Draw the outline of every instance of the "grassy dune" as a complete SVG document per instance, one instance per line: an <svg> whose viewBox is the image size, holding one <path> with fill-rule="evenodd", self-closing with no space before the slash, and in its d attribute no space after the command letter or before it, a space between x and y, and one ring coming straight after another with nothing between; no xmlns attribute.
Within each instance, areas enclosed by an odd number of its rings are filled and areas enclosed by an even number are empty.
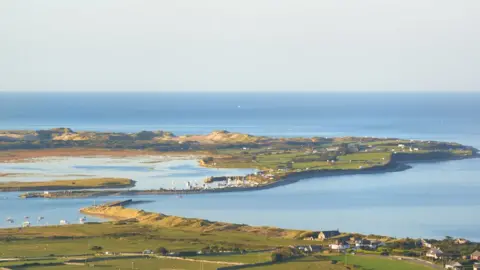
<svg viewBox="0 0 480 270"><path fill-rule="evenodd" d="M134 181L130 179L124 178L89 178L91 179L69 180L55 180L51 181L29 182L0 182L0 191L24 191L47 190L70 189L98 188L112 188L127 187L134 186Z"/></svg>
<svg viewBox="0 0 480 270"><path fill-rule="evenodd" d="M215 231L232 232L244 232L271 237L280 237L288 239L296 239L309 232L310 231L289 230L271 227L258 227L241 224L236 224L221 222L215 222L202 219L192 218L187 218L174 216L170 216L159 213L146 212L141 210L126 208L119 206L110 207L101 205L103 206L94 206L81 209L80 211L85 214L109 217L120 220L131 219L136 219L139 223L153 226L159 228L173 228L207 233Z"/></svg>

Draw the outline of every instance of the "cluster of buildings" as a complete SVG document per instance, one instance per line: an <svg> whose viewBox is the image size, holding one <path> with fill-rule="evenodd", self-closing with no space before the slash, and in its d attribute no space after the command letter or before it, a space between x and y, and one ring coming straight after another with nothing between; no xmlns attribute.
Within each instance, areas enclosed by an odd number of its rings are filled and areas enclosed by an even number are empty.
<svg viewBox="0 0 480 270"><path fill-rule="evenodd" d="M446 255L441 249L422 239L421 240L422 246L429 248L425 256L433 260L439 260L444 259L449 257L447 253ZM469 256L464 256L464 259L468 259L474 261L478 261L473 264L473 270L480 270L480 251L475 251ZM459 270L463 270L466 268L462 264L456 261L450 261L445 263L444 268L447 269ZM467 244L470 242L467 240L462 238L458 238L454 240L454 244L461 245Z"/></svg>
<svg viewBox="0 0 480 270"><path fill-rule="evenodd" d="M245 176L233 176L207 177L204 181L203 186L198 186L198 184L194 186L189 182L187 182L187 189L204 189L213 188L209 185L211 185L215 188L241 187L254 187L260 184L256 181L252 181L252 175Z"/></svg>
<svg viewBox="0 0 480 270"><path fill-rule="evenodd" d="M377 240L371 240L362 238L354 237L347 236L341 237L341 233L337 230L330 231L323 231L315 232L309 237L303 239L306 240L314 240L323 241L331 239L335 240L331 243L329 245L330 250L339 251L343 251L347 249L351 249L356 250L361 249L374 250L381 246L385 246L385 243Z"/></svg>

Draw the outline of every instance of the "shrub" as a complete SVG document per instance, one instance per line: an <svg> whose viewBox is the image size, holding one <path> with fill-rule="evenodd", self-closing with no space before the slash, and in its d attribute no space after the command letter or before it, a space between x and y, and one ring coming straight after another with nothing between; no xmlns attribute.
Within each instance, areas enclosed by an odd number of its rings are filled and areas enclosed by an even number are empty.
<svg viewBox="0 0 480 270"><path fill-rule="evenodd" d="M90 250L95 251L101 251L103 248L100 246L92 246L90 249Z"/></svg>
<svg viewBox="0 0 480 270"><path fill-rule="evenodd" d="M164 247L159 247L154 251L158 254L164 255L168 254L168 250Z"/></svg>
<svg viewBox="0 0 480 270"><path fill-rule="evenodd" d="M283 260L283 256L282 254L277 252L273 252L271 255L271 261L274 263L279 262Z"/></svg>

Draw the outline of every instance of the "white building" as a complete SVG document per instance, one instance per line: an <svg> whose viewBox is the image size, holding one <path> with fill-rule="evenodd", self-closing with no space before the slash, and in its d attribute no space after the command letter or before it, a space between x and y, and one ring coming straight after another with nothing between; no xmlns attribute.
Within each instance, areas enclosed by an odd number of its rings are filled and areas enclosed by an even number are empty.
<svg viewBox="0 0 480 270"><path fill-rule="evenodd" d="M426 257L432 258L435 259L440 259L442 257L443 253L440 249L433 248L431 249L427 252Z"/></svg>
<svg viewBox="0 0 480 270"><path fill-rule="evenodd" d="M446 264L445 265L445 269L462 270L464 269L462 264L461 264L457 262L450 262Z"/></svg>
<svg viewBox="0 0 480 270"><path fill-rule="evenodd" d="M341 241L336 241L336 242L329 245L330 249L335 250L339 250L337 251L344 250L350 248L350 246L347 242Z"/></svg>

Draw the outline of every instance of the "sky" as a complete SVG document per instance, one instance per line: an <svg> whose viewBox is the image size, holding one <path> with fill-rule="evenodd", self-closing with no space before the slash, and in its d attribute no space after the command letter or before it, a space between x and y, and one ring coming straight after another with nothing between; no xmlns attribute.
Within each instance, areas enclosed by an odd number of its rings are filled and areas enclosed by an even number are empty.
<svg viewBox="0 0 480 270"><path fill-rule="evenodd" d="M0 0L0 91L222 91L326 91L330 92L349 91L480 91L480 1L476 0L349 0L110 0Z"/></svg>

